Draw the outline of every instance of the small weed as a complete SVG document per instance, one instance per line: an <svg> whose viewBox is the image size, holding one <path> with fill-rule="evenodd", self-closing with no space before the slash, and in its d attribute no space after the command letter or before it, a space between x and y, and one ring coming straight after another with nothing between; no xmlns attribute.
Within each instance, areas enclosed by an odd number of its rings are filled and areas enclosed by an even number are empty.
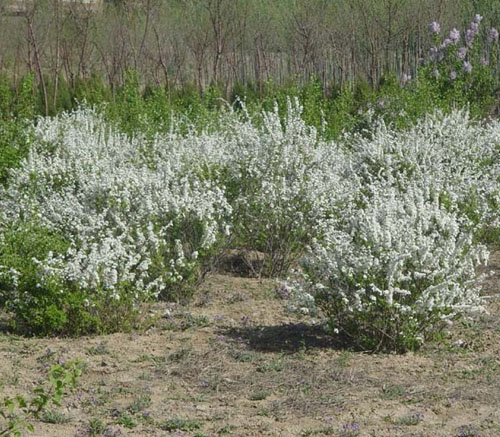
<svg viewBox="0 0 500 437"><path fill-rule="evenodd" d="M232 304L246 301L248 298L245 296L239 293L235 293L226 299L226 301L228 304Z"/></svg>
<svg viewBox="0 0 500 437"><path fill-rule="evenodd" d="M152 402L150 396L144 395L143 396L139 396L135 398L134 399L128 408L128 411L135 414L136 413L140 412L151 406Z"/></svg>
<svg viewBox="0 0 500 437"><path fill-rule="evenodd" d="M177 331L184 331L194 327L200 328L210 326L211 322L209 318L203 315L199 316L192 315L191 313L177 313L172 316L168 318L166 323L163 327L164 330Z"/></svg>
<svg viewBox="0 0 500 437"><path fill-rule="evenodd" d="M257 411L257 416L266 417L270 417L272 415L271 411L267 408L259 408Z"/></svg>
<svg viewBox="0 0 500 437"><path fill-rule="evenodd" d="M181 348L169 355L168 358L170 361L179 362L184 360L190 356L191 354L191 348L189 347L181 347Z"/></svg>
<svg viewBox="0 0 500 437"><path fill-rule="evenodd" d="M339 437L355 437L360 435L360 428L358 424L354 422L350 422L343 425L342 429L339 435Z"/></svg>
<svg viewBox="0 0 500 437"><path fill-rule="evenodd" d="M137 424L132 416L129 415L125 413L123 413L119 418L116 423L125 427L131 429L137 426Z"/></svg>
<svg viewBox="0 0 500 437"><path fill-rule="evenodd" d="M382 390L381 398L383 399L390 400L394 400L401 397L405 395L406 391L404 387L397 385L393 385L395 386L383 387Z"/></svg>
<svg viewBox="0 0 500 437"><path fill-rule="evenodd" d="M232 431L234 427L232 425L228 424L226 424L217 431L218 436L219 435L228 434Z"/></svg>
<svg viewBox="0 0 500 437"><path fill-rule="evenodd" d="M87 435L90 437L95 437L103 435L106 430L106 426L102 420L98 418L93 418L89 420L86 431L87 431Z"/></svg>
<svg viewBox="0 0 500 437"><path fill-rule="evenodd" d="M67 423L71 421L71 418L60 412L56 410L48 410L44 411L40 418L41 421L45 423L58 424L63 424Z"/></svg>
<svg viewBox="0 0 500 437"><path fill-rule="evenodd" d="M132 361L132 362L137 363L151 361L152 361L156 358L154 356L146 354L142 354Z"/></svg>
<svg viewBox="0 0 500 437"><path fill-rule="evenodd" d="M153 379L153 375L149 372L143 372L137 376L139 380L148 381L152 381Z"/></svg>
<svg viewBox="0 0 500 437"><path fill-rule="evenodd" d="M280 372L285 369L285 363L280 359L278 360L274 360L268 363L264 363L258 366L256 370L259 372L263 373L272 372Z"/></svg>
<svg viewBox="0 0 500 437"><path fill-rule="evenodd" d="M145 362L150 362L154 364L155 368L155 370L159 371L163 369L166 359L166 357L162 356L157 356L145 354L138 356L135 360L133 360L134 363Z"/></svg>
<svg viewBox="0 0 500 437"><path fill-rule="evenodd" d="M304 340L301 340L300 345L300 347L294 355L293 353L293 358L297 360L302 361L306 359L306 355L307 355L309 351L306 345Z"/></svg>
<svg viewBox="0 0 500 437"><path fill-rule="evenodd" d="M321 428L317 429L313 429L303 430L300 435L302 437L317 436L319 435L330 436L334 435L335 431L333 427L331 426Z"/></svg>
<svg viewBox="0 0 500 437"><path fill-rule="evenodd" d="M88 354L93 356L98 355L106 355L110 353L108 346L106 342L100 342L97 346L93 346L86 349Z"/></svg>
<svg viewBox="0 0 500 437"><path fill-rule="evenodd" d="M271 395L271 392L268 390L261 390L250 394L249 399L253 401L258 401L266 399L267 397Z"/></svg>
<svg viewBox="0 0 500 437"><path fill-rule="evenodd" d="M340 367L344 369L348 367L352 357L352 353L348 351L342 351L337 359L337 363L339 366Z"/></svg>
<svg viewBox="0 0 500 437"><path fill-rule="evenodd" d="M457 432L456 437L479 437L479 432L477 428L472 424L468 425L464 425L459 427Z"/></svg>
<svg viewBox="0 0 500 437"><path fill-rule="evenodd" d="M417 425L421 422L422 422L424 417L422 413L414 413L409 415L400 417L395 420L394 423L400 425L409 426L413 426Z"/></svg>
<svg viewBox="0 0 500 437"><path fill-rule="evenodd" d="M165 431L192 431L200 429L202 426L200 422L194 419L190 419L172 418L174 419L169 419L161 423L159 428Z"/></svg>
<svg viewBox="0 0 500 437"><path fill-rule="evenodd" d="M258 354L253 353L251 352L247 352L236 349L230 349L228 353L235 361L242 363L254 362L258 360L259 358Z"/></svg>
<svg viewBox="0 0 500 437"><path fill-rule="evenodd" d="M212 299L211 298L208 291L205 291L199 298L196 304L197 307L201 307L205 306L210 303Z"/></svg>

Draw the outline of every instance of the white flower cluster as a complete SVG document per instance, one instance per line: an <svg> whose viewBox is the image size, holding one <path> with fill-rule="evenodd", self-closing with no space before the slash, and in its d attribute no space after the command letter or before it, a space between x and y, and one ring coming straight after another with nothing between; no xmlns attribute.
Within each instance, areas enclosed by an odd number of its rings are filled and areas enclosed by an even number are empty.
<svg viewBox="0 0 500 437"><path fill-rule="evenodd" d="M430 189L432 193L439 195L442 205L452 209L469 210L475 221L482 224L492 224L499 218L500 196L499 182L500 174L500 125L497 120L483 126L470 120L467 112L456 111L448 115L437 113L428 116L407 131L397 132L380 123L373 136L353 135L348 139L353 151L353 171L362 179L361 183L368 186L376 181L387 181L404 191L406 185L416 183L423 189Z"/></svg>
<svg viewBox="0 0 500 437"><path fill-rule="evenodd" d="M366 204L362 209L354 206L344 209L340 220L333 222L323 241L314 243L310 257L306 262L309 276L314 279L306 287L314 290L313 295L328 295L324 298L338 300L345 312L364 312L376 308L380 300L394 309L393 315L415 313L425 313L436 308L449 310L478 309L481 304L475 280L475 267L478 262L487 261L487 250L482 246L474 246L470 220L441 208L438 199L430 200L429 193L416 186L409 186L404 194L394 187L381 187L359 198Z"/></svg>

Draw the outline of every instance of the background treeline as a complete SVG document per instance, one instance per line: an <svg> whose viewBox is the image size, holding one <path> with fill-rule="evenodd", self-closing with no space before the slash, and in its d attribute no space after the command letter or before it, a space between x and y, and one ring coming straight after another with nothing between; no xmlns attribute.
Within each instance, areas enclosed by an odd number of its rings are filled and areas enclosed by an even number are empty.
<svg viewBox="0 0 500 437"><path fill-rule="evenodd" d="M9 85L19 94L23 78L32 73L39 92L40 112L50 114L71 103L83 94L82 88L92 87L92 93L107 93L112 97L126 81L128 71L136 71L142 89L147 86L163 89L169 99L180 89L191 89L201 96L210 88L215 87L223 98L230 99L241 89L251 90L262 97L274 86L305 85L315 76L325 97L361 79L374 89L387 74L414 76L420 59L426 56L432 44L428 23L438 20L443 34L455 27L464 29L476 12L484 16L483 36L486 40L487 28L500 25L500 0L247 0L102 0L98 1L24 0L5 0L0 3L0 72L8 78Z"/></svg>

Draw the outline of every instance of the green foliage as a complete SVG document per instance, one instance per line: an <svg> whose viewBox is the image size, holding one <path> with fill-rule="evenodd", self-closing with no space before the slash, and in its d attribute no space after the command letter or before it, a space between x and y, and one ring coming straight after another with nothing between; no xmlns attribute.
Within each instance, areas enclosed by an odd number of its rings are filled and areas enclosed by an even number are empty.
<svg viewBox="0 0 500 437"><path fill-rule="evenodd" d="M16 330L34 334L46 335L56 333L62 333L67 325L76 321L69 319L67 309L74 308L78 313L82 304L77 297L71 294L61 293L57 283L39 284L37 259L44 259L50 251L56 254L64 253L69 246L62 236L36 225L24 225L18 227L14 226L3 235L3 243L0 249L0 264L4 273L0 278L0 289L2 293L2 299L6 304L6 308L13 312L16 318L14 323ZM12 271L12 275L6 274L7 270Z"/></svg>
<svg viewBox="0 0 500 437"><path fill-rule="evenodd" d="M127 133L132 133L137 129L143 128L143 118L142 118L144 102L140 92L139 78L136 72L129 71L126 75L124 84L117 94L116 105L111 106L110 109L116 111L116 117L120 120L120 124L123 130Z"/></svg>
<svg viewBox="0 0 500 437"><path fill-rule="evenodd" d="M48 387L40 386L34 390L34 395L30 400L21 395L13 397L4 397L0 404L0 418L4 422L0 421L0 436L13 437L20 437L24 430L34 433L34 428L31 422L32 419L38 419L48 412L47 408L51 405L61 406L62 398L67 391L75 387L82 372L81 365L78 361L71 361L64 364L55 364L51 366L48 379Z"/></svg>
<svg viewBox="0 0 500 437"><path fill-rule="evenodd" d="M92 74L89 79L85 80L81 79L77 79L73 88L73 105L76 102L85 102L87 105L92 106L103 104L105 102L111 102L113 97L111 88L103 82L103 80L96 74Z"/></svg>
<svg viewBox="0 0 500 437"><path fill-rule="evenodd" d="M2 75L0 79L0 184L6 184L8 179L9 171L12 168L18 167L22 159L27 156L29 148L29 131L28 127L34 115L34 111L35 105L32 91L33 85L33 76L28 76L23 79L19 88L19 93L16 95L15 91L11 89L9 82L6 76Z"/></svg>
<svg viewBox="0 0 500 437"><path fill-rule="evenodd" d="M123 298L119 301L104 293L96 293L91 302L87 294L56 277L48 281L41 281L38 260L44 260L50 251L55 255L65 253L69 246L68 241L60 234L35 224L24 224L18 226L14 225L4 234L0 247L0 303L15 316L12 324L15 331L32 335L79 335L96 332L111 332L128 330L137 318L137 314L131 293L122 293Z"/></svg>

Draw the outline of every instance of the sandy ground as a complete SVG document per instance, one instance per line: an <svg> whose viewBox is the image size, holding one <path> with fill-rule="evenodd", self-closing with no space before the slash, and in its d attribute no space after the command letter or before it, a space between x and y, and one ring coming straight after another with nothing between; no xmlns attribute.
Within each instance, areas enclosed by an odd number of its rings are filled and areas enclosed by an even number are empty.
<svg viewBox="0 0 500 437"><path fill-rule="evenodd" d="M441 340L433 342L417 353L373 355L337 349L320 329L284 312L283 301L278 298L273 281L212 274L190 305L161 304L155 307L156 323L145 332L69 339L33 339L0 333L0 379L5 394L22 393L29 397L35 387L46 378L48 366L54 362L76 358L83 362L84 370L77 388L65 397L62 408L54 408L36 422L34 436L68 437L77 436L360 436L392 437L431 436L500 436L500 299L490 299L489 313L472 322L460 322ZM485 294L500 294L500 252L495 252L488 269L490 276L485 285Z"/></svg>

